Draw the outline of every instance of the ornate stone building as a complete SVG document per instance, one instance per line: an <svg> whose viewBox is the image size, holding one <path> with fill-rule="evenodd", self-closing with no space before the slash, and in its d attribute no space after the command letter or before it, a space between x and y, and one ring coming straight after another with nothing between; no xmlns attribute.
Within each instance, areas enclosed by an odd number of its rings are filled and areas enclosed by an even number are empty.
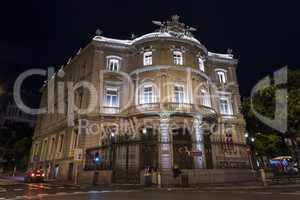
<svg viewBox="0 0 300 200"><path fill-rule="evenodd" d="M187 26L180 22L178 16L172 16L171 20L166 22L152 21L160 28L154 32L128 40L111 39L101 36L101 32L97 31L96 35L91 42L72 59L53 77L55 85L59 82L75 82L86 81L93 84L96 93L92 93L82 86L75 90L74 105L81 109L87 108L90 103L96 104L90 113L73 112L67 93L59 94L54 93L54 111L61 105L69 108L64 114L54 113L39 115L33 141L31 166L42 166L49 169L51 173L59 178L72 180L77 173L80 182L87 182L98 181L102 183L139 183L143 182L145 168L151 168L155 175L154 182L164 184L177 184L180 180L173 177L172 169L177 166L188 176L191 184L201 183L245 180L251 178L250 170L244 135L244 122L239 110L240 98L236 74L237 61L229 51L225 54L212 53L191 34L195 29ZM45 86L41 103L41 108L49 104L49 93ZM82 156L77 162L75 156ZM70 116L74 124L70 125ZM64 75L58 75L62 70ZM83 151L82 155L75 153ZM97 180L94 176L100 176Z"/></svg>

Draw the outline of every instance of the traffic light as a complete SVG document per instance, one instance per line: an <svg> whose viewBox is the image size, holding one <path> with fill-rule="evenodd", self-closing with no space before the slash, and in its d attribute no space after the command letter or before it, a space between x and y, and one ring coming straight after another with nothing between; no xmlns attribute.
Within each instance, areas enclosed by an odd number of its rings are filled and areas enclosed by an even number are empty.
<svg viewBox="0 0 300 200"><path fill-rule="evenodd" d="M100 152L96 152L94 156L94 160L96 164L100 164L102 162L102 158L100 154L98 153Z"/></svg>

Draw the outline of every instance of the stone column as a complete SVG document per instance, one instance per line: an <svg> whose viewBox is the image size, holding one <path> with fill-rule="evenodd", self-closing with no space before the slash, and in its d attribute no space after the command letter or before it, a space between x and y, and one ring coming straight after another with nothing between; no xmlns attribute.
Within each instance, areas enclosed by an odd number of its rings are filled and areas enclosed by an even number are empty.
<svg viewBox="0 0 300 200"><path fill-rule="evenodd" d="M169 116L171 116L167 113L161 113L160 116L160 138L159 136L160 144L159 155L160 167L161 171L168 170L170 170L172 167L172 145L170 136L169 131Z"/></svg>
<svg viewBox="0 0 300 200"><path fill-rule="evenodd" d="M186 87L187 89L187 94L185 98L188 98L184 101L187 103L193 104L194 102L193 92L192 79L192 72L190 68L188 68L186 77L187 83Z"/></svg>
<svg viewBox="0 0 300 200"><path fill-rule="evenodd" d="M194 160L195 168L200 169L206 168L205 161L205 154L204 139L204 135L201 124L202 124L202 116L196 116L194 119L193 125L194 129L193 139L194 139L193 147L193 151L196 152L197 155L194 156Z"/></svg>

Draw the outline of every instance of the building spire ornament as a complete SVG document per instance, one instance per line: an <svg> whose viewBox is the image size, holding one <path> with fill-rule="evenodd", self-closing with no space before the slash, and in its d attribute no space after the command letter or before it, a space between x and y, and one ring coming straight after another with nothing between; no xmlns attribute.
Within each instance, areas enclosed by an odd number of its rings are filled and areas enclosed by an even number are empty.
<svg viewBox="0 0 300 200"><path fill-rule="evenodd" d="M95 33L96 36L101 36L103 33L104 32L99 29L97 29Z"/></svg>
<svg viewBox="0 0 300 200"><path fill-rule="evenodd" d="M157 21L152 21L152 23L160 27L157 31L162 32L167 32L176 37L180 38L184 36L193 36L191 32L196 31L196 28L190 27L191 26L186 26L185 24L180 22L179 19L180 19L179 15L172 15L171 17L171 21L163 21L165 22Z"/></svg>

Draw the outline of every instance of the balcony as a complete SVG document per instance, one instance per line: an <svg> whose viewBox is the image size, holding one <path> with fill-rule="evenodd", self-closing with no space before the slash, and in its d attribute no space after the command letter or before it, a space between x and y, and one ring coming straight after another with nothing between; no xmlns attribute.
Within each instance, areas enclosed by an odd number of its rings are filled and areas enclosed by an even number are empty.
<svg viewBox="0 0 300 200"><path fill-rule="evenodd" d="M101 107L101 113L106 114L119 114L120 112L120 108L119 107L115 107L103 106L105 107Z"/></svg>
<svg viewBox="0 0 300 200"><path fill-rule="evenodd" d="M205 115L209 115L215 113L213 109L202 105L197 104L181 103L168 102L166 103L156 103L146 104L136 105L131 107L127 110L127 114L131 115L153 113L161 112L186 113L201 113Z"/></svg>

